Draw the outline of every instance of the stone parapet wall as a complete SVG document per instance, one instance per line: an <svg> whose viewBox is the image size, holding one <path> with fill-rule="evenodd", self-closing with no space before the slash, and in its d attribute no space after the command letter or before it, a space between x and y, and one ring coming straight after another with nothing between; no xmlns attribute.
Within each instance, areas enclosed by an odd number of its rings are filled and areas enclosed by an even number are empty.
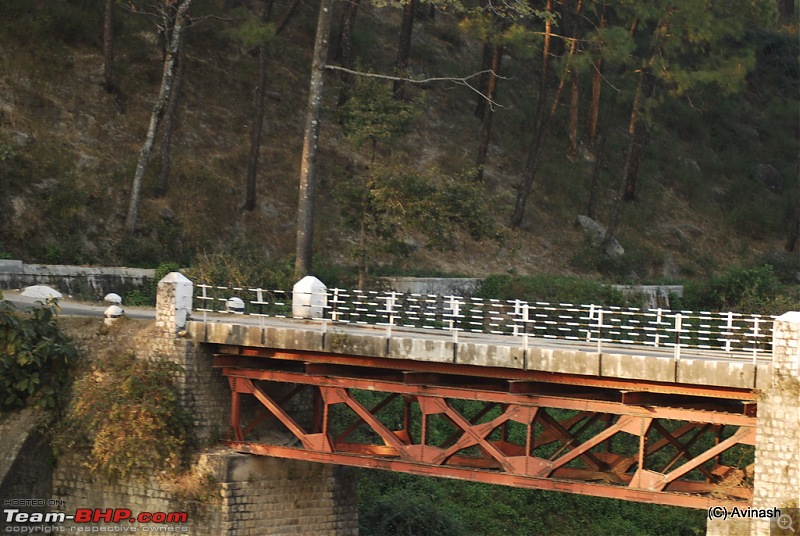
<svg viewBox="0 0 800 536"><path fill-rule="evenodd" d="M113 292L123 296L132 290L146 291L155 276L155 270L149 269L118 267L94 267L59 265L26 264L18 260L0 260L0 289L14 289L41 284L51 286L66 294L100 299L108 293Z"/></svg>

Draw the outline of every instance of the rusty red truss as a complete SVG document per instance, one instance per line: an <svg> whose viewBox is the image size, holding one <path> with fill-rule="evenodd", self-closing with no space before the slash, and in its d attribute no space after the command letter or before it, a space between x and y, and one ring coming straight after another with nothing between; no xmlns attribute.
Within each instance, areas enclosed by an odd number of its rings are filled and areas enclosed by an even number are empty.
<svg viewBox="0 0 800 536"><path fill-rule="evenodd" d="M232 393L232 440L227 443L240 452L460 479L520 487L552 490L644 502L700 508L716 505L745 506L751 502L756 421L753 392L713 389L705 397L702 389L667 385L541 373L519 374L510 379L472 366L414 363L414 370L383 359L357 358L327 362L324 354L278 352L262 350L259 357L217 354L216 364L229 380Z"/></svg>

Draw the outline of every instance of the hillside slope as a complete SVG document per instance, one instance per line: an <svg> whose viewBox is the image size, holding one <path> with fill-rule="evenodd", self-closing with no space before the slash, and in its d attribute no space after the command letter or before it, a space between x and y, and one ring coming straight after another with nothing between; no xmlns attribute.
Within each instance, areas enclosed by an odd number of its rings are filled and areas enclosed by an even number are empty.
<svg viewBox="0 0 800 536"><path fill-rule="evenodd" d="M131 236L122 229L134 170L161 75L161 48L147 16L117 12L117 69L122 98L118 101L102 89L102 7L96 2L33 3L13 0L0 29L0 253L33 262L154 266L171 260L187 266L219 255L287 266L294 249L297 184L316 5L304 4L271 49L266 117L256 211L241 213L258 59L229 35L231 24L208 18L188 31L186 78L173 141L171 188L166 198L154 197L159 165L157 146L146 179L139 232ZM484 184L484 199L491 205L496 238L477 241L457 232L450 248L428 249L426 236L412 229L403 232L406 257L381 252L370 259L373 273L486 275L492 273L578 273L624 281L705 276L729 264L755 263L784 247L798 193L798 83L796 26L759 33L759 53L745 89L729 98L667 99L652 114L651 138L641 164L638 199L625 204L617 234L626 254L610 259L589 246L575 219L586 211L593 155L585 146L573 162L565 155L567 106L558 108L522 226L514 231L506 228L518 185L523 177L536 91L537 60L510 46L503 59L503 74ZM449 176L472 168L480 133L473 89L447 81L411 88L409 94L424 101L409 134L383 151L416 167ZM321 137L316 242L317 264L347 277L358 245L358 234L344 225L336 198L336 186L352 162L366 162L369 150L352 146L337 123L338 74L328 74ZM411 71L424 76L463 76L480 70L480 42L459 30L457 17L440 13L417 21L412 40ZM362 6L353 40L367 71L390 72L401 14L396 9ZM600 176L599 223L610 223L623 162L627 110L619 105L608 117L609 156ZM756 169L769 169L767 183L760 179ZM588 89L580 95L584 111Z"/></svg>

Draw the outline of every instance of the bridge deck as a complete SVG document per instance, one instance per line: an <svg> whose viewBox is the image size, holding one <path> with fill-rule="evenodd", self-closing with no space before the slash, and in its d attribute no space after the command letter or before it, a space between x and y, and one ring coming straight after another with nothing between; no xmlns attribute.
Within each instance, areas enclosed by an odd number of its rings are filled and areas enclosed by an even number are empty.
<svg viewBox="0 0 800 536"><path fill-rule="evenodd" d="M682 349L678 359L671 349L640 345L604 343L599 353L596 344L537 337L464 333L453 334L425 329L393 328L390 332L385 328L367 325L342 324L323 321L244 316L222 317L210 316L206 322L190 321L187 328L192 337L199 342L225 346L321 353L337 356L357 356L381 359L466 365L507 372L509 378L517 377L520 372L527 371L668 384L670 390L680 390L679 385L705 387L712 393L715 387L747 391L766 389L771 375L771 361L766 356L755 359L748 353Z"/></svg>

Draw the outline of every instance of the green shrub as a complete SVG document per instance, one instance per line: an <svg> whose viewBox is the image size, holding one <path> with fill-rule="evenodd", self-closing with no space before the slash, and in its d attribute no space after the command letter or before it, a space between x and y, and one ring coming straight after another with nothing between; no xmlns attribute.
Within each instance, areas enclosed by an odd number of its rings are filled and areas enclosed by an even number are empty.
<svg viewBox="0 0 800 536"><path fill-rule="evenodd" d="M5 251L1 243L0 246L0 260L6 260L13 259L14 257L12 253Z"/></svg>
<svg viewBox="0 0 800 536"><path fill-rule="evenodd" d="M775 275L782 284L798 284L798 274L800 274L800 256L796 253L790 253L782 251L774 251L765 254L761 257L760 261L762 265L767 265L772 266Z"/></svg>
<svg viewBox="0 0 800 536"><path fill-rule="evenodd" d="M44 407L56 407L68 379L68 372L77 359L78 353L72 343L60 330L55 320L56 305L38 307L29 313L18 313L10 302L0 301L0 410L9 410L23 407L30 402L35 402Z"/></svg>
<svg viewBox="0 0 800 536"><path fill-rule="evenodd" d="M489 299L493 298L503 300L518 299L532 302L539 301L583 304L590 303L623 306L627 305L626 299L621 292L598 282L575 277L555 276L528 276L494 275L486 278L478 293L479 297Z"/></svg>
<svg viewBox="0 0 800 536"><path fill-rule="evenodd" d="M694 310L731 311L746 313L779 314L800 306L800 291L796 285L783 285L770 265L764 265L756 268L731 268L721 275L706 281L686 284L684 297L681 303L682 307Z"/></svg>
<svg viewBox="0 0 800 536"><path fill-rule="evenodd" d="M124 304L134 306L143 306L151 304L152 297L139 290L135 289L125 294L123 301Z"/></svg>

